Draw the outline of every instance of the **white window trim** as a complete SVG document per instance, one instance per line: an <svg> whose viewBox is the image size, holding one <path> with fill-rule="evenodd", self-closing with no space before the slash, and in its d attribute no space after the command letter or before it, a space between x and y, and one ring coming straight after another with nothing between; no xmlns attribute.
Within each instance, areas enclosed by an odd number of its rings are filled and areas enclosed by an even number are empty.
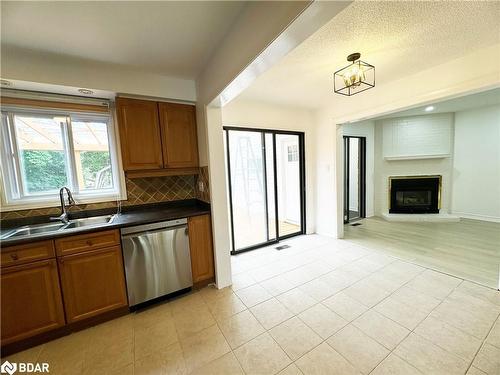
<svg viewBox="0 0 500 375"><path fill-rule="evenodd" d="M117 188L108 193L102 192L95 194L90 193L82 194L74 193L73 196L77 205L82 204L101 203L127 199L125 176L122 165L119 136L114 106L110 105L108 135L111 162L113 170L114 182ZM11 167L9 162L4 162L5 158L9 158L7 146L11 139L2 135L3 142L0 146L2 148L0 158L4 160L0 169L0 198L1 204L0 211L4 212L31 209L58 207L60 206L59 192L45 196L34 196L33 198L25 197L21 200L15 199L9 199L8 194L5 187L7 183L12 183L12 177L5 178L4 174L7 173L13 175L13 171L5 170ZM90 116L95 117L99 117L103 113L83 112L56 110L46 110L35 108L29 108L14 106L2 106L2 112L27 112L59 114L65 115L72 114L76 114L82 117ZM2 124L2 134L4 130L4 124ZM68 142L65 138L64 142Z"/></svg>

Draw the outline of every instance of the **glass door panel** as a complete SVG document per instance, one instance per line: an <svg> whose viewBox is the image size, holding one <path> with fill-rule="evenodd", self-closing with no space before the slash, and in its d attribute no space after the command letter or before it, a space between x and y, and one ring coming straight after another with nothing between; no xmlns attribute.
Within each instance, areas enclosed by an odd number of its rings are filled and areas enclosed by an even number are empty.
<svg viewBox="0 0 500 375"><path fill-rule="evenodd" d="M349 220L355 219L360 217L359 202L359 178L360 174L359 161L359 138L348 138L349 144L349 203L348 201Z"/></svg>
<svg viewBox="0 0 500 375"><path fill-rule="evenodd" d="M302 164L303 156L303 134L297 133L292 134L270 130L258 130L231 128L225 128L224 144L226 151L226 166L228 186L229 213L231 224L232 253L249 250L270 244L288 236L303 233L304 222L303 217L303 209L304 199L303 184L304 172Z"/></svg>
<svg viewBox="0 0 500 375"><path fill-rule="evenodd" d="M276 134L276 155L277 173L278 211L279 235L282 237L301 232L301 175L300 170L299 135L283 134Z"/></svg>
<svg viewBox="0 0 500 375"><path fill-rule="evenodd" d="M263 138L262 133L246 131L228 131L229 159L229 172L231 188L231 196L233 216L233 236L235 249L241 249L267 241L267 216L266 177L264 165Z"/></svg>
<svg viewBox="0 0 500 375"><path fill-rule="evenodd" d="M277 238L276 204L276 199L277 199L275 186L274 173L275 175L274 159L273 134L269 133L265 133L265 155L266 177L267 192L268 204L268 241L276 240Z"/></svg>
<svg viewBox="0 0 500 375"><path fill-rule="evenodd" d="M344 223L349 223L350 221L359 219L365 217L366 194L365 189L365 184L366 174L365 170L366 158L366 140L364 137L344 136Z"/></svg>

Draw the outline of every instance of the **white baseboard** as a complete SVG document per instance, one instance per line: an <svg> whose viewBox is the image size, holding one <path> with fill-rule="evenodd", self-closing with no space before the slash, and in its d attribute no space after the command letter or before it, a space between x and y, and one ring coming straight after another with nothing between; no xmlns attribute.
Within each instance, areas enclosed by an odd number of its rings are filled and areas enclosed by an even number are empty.
<svg viewBox="0 0 500 375"><path fill-rule="evenodd" d="M467 213L461 212L453 212L453 214L458 216L462 218L469 219L485 221L492 222L500 223L500 217L491 216L474 214Z"/></svg>

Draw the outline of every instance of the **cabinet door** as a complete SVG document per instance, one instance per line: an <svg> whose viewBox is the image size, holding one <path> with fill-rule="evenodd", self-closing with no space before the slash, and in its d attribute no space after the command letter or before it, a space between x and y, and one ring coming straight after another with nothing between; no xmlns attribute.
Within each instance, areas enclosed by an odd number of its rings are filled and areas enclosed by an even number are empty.
<svg viewBox="0 0 500 375"><path fill-rule="evenodd" d="M214 277L214 266L211 225L210 215L202 215L188 218L188 225L192 270L193 282L196 283L201 281L210 279Z"/></svg>
<svg viewBox="0 0 500 375"><path fill-rule="evenodd" d="M65 322L56 260L50 260L40 261L18 266L7 267L2 269L1 282L1 304L2 308L1 321L1 341L3 345L17 341L63 326Z"/></svg>
<svg viewBox="0 0 500 375"><path fill-rule="evenodd" d="M109 248L58 258L67 321L70 323L94 316L127 305L127 301L121 249L118 245Z"/></svg>
<svg viewBox="0 0 500 375"><path fill-rule="evenodd" d="M133 170L160 169L163 167L163 162L160 129L158 117L158 109L157 102L124 98L117 98L116 102L117 114L119 128L123 162L123 167L125 171Z"/></svg>
<svg viewBox="0 0 500 375"><path fill-rule="evenodd" d="M165 168L175 168L198 167L198 157L197 134L195 114L195 107L191 105L168 103L159 103L159 108L162 137L164 164Z"/></svg>

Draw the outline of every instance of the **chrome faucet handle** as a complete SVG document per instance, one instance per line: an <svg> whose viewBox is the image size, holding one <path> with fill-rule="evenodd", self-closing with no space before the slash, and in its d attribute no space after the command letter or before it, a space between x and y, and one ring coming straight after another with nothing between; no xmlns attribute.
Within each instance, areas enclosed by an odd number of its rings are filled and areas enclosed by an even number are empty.
<svg viewBox="0 0 500 375"><path fill-rule="evenodd" d="M64 214L64 213L59 216L55 217L50 217L49 220L52 221L60 221L64 223L64 224L68 224L69 222L69 218L68 220L67 214Z"/></svg>

